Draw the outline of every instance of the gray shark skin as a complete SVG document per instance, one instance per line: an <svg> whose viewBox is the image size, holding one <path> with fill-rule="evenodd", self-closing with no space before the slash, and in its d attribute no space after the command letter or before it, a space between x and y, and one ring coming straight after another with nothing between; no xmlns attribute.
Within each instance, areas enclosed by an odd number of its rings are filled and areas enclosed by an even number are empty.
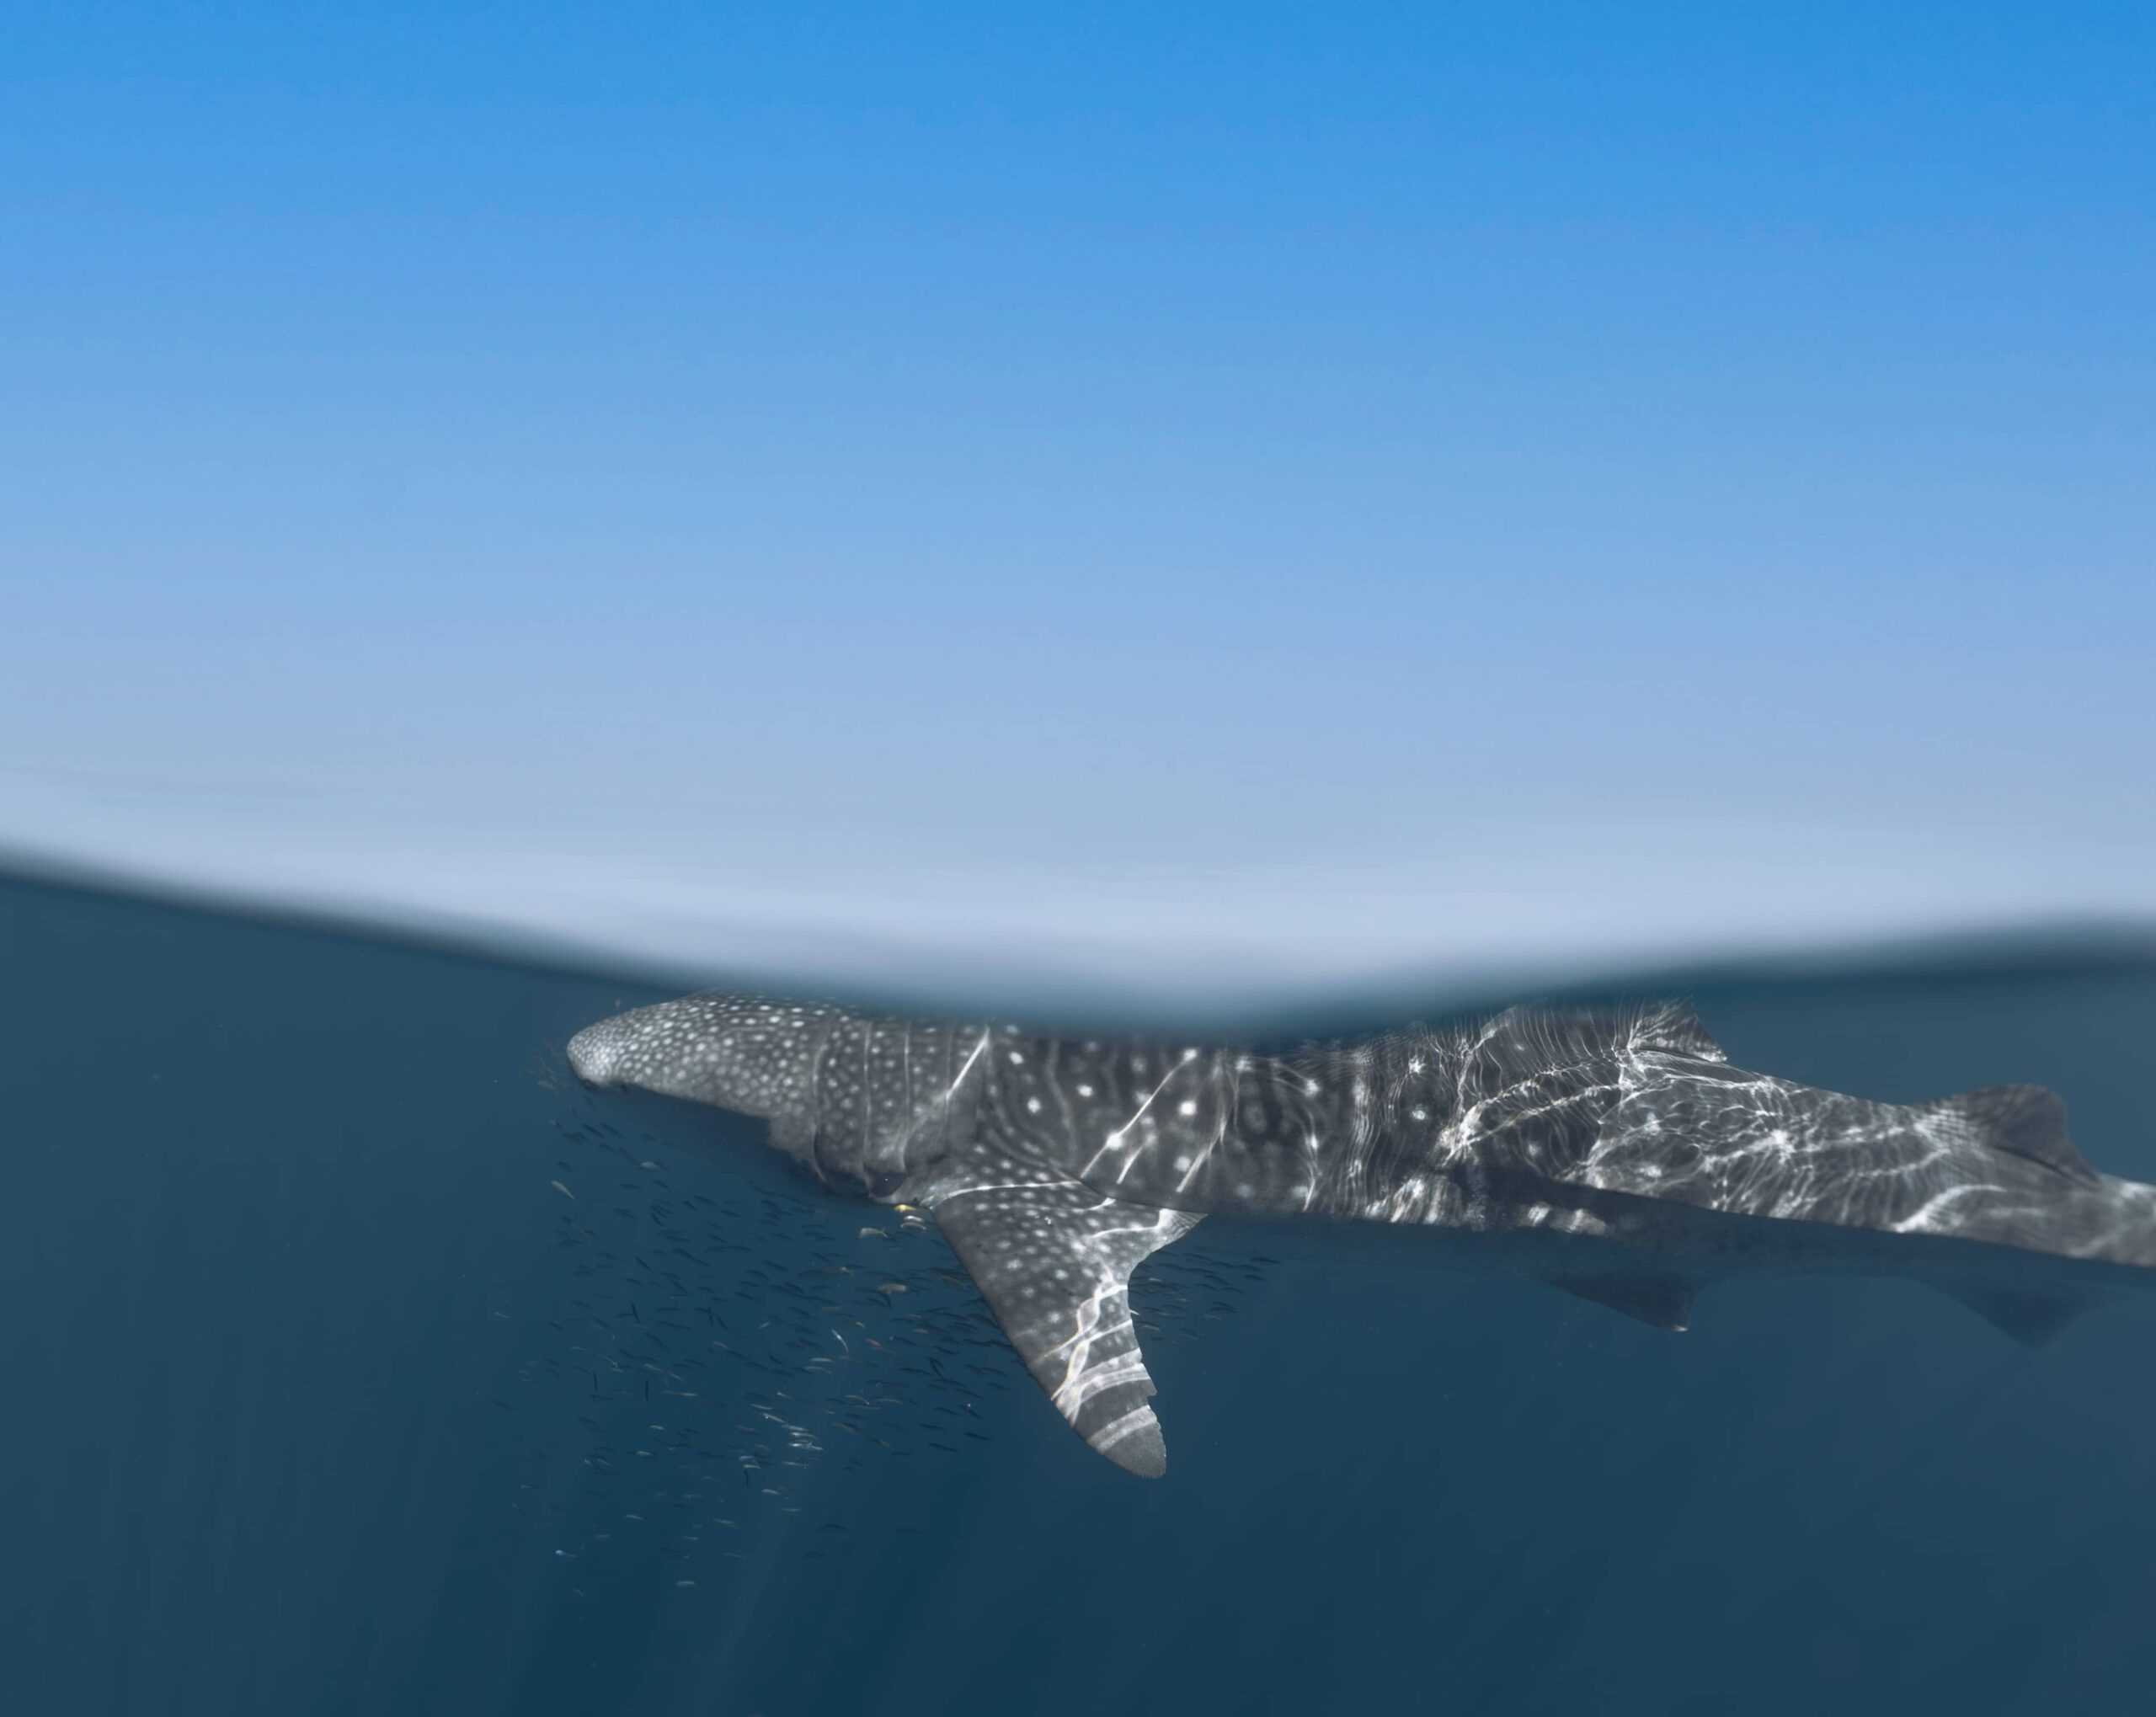
<svg viewBox="0 0 2156 1717"><path fill-rule="evenodd" d="M1054 1405L1095 1450L1135 1474L1162 1474L1166 1455L1127 1298L1133 1266L1213 1215L1267 1222L1336 1252L1375 1255L1406 1243L1431 1264L1530 1277L1666 1329L1683 1330L1700 1288L1738 1274L1826 1270L1912 1277L1942 1288L2021 1340L2041 1340L2085 1307L2128 1287L2156 1285L2156 1188L2099 1175L2074 1150L2058 1097L2036 1085L2005 1085L1906 1106L1813 1089L1732 1067L1690 1010L1673 1002L1594 1012L1514 1009L1468 1027L1413 1028L1271 1054L1193 1041L1049 1037L1007 1026L905 1019L762 997L706 995L623 1013L579 1032L568 1047L573 1069L589 1085L633 1087L769 1121L770 1144L828 1187L861 1199L927 1210Z"/></svg>

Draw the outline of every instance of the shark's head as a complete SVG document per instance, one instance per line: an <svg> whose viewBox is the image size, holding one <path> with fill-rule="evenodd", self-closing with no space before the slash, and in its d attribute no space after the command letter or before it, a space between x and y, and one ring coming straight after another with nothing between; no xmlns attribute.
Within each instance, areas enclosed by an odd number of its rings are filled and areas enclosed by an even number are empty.
<svg viewBox="0 0 2156 1717"><path fill-rule="evenodd" d="M789 1160L838 1192L924 1210L980 1289L998 1323L1063 1416L1102 1454L1131 1473L1155 1477L1165 1470L1165 1447L1128 1301L1130 1269L1196 1224L1198 1213L1107 1195L1059 1166L1051 1126L1070 1102L1107 1095L1116 1052L1098 1042L1074 1047L1064 1085L1041 1082L1055 1059L1013 1027L922 1021L755 997L705 995L622 1014L580 1031L568 1046L571 1066L584 1082L696 1106L768 1119L774 1151L753 1153L766 1163ZM1156 1048L1128 1057L1140 1072Z"/></svg>
<svg viewBox="0 0 2156 1717"><path fill-rule="evenodd" d="M915 1081L903 1032L893 1037L873 1022L816 1005L738 996L699 996L616 1015L577 1032L567 1048L576 1076L592 1087L630 1089L770 1121L769 1144L791 1161L837 1191L889 1204L919 1202L931 1176L945 1130L918 1124L935 1103L930 1087Z"/></svg>

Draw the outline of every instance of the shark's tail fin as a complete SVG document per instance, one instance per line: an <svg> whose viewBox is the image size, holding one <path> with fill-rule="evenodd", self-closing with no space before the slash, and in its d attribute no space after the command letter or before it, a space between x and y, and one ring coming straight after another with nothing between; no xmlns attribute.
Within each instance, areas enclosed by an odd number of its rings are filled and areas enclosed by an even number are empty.
<svg viewBox="0 0 2156 1717"><path fill-rule="evenodd" d="M1940 1282L1942 1289L2013 1339L2031 1346L2047 1344L2080 1314L2113 1298L2111 1290L2056 1283L2031 1288L2002 1286L1988 1282Z"/></svg>
<svg viewBox="0 0 2156 1717"><path fill-rule="evenodd" d="M2081 1156L2068 1135L2065 1104L2053 1090L2034 1085L2009 1085L1980 1089L1941 1099L1922 1106L1951 1126L1957 1125L1985 1146L2041 1164L2070 1179L2094 1186L2101 1181L2097 1173Z"/></svg>
<svg viewBox="0 0 2156 1717"><path fill-rule="evenodd" d="M2113 1233L2121 1212L2102 1176L2083 1159L2068 1135L2065 1105L2054 1091L2033 1085L2009 1085L1968 1091L1923 1106L1937 1120L1974 1144L2037 1165L2058 1177L2052 1194L2062 1236L2072 1235L2084 1243L2057 1250L2086 1266L2145 1261L2121 1254L2117 1232L2140 1233L2146 1225L2138 1222ZM1941 1280L1937 1285L2006 1334L2031 1346L2051 1341L2081 1314L2113 1298L2118 1288L2092 1272L2087 1280L2055 1273L2044 1279L2002 1281L1984 1277Z"/></svg>

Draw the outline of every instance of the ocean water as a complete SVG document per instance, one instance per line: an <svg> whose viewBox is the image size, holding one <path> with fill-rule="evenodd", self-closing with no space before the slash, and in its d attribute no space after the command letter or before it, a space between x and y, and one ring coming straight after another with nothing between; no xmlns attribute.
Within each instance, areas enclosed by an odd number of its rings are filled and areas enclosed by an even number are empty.
<svg viewBox="0 0 2156 1717"><path fill-rule="evenodd" d="M1140 1272L1136 1293L1171 1462L1162 1481L1131 1480L1083 1449L1004 1349L932 1233L779 1182L741 1139L696 1151L560 1080L559 1047L577 1026L659 994L601 978L21 878L0 882L0 1065L6 1075L0 1325L0 1697L9 1712L46 1714L771 1714L1441 1711L1508 1713L2128 1712L2156 1698L2156 1298L2105 1308L2033 1352L1917 1285L1818 1280L1723 1286L1672 1336L1536 1286L1419 1270L1253 1259L1193 1235ZM1734 1061L1819 1085L1907 1101L2013 1080L2055 1086L2084 1154L2107 1172L2156 1180L2146 1085L2156 1026L2156 963L2084 953L1768 982L1701 978L1690 994Z"/></svg>

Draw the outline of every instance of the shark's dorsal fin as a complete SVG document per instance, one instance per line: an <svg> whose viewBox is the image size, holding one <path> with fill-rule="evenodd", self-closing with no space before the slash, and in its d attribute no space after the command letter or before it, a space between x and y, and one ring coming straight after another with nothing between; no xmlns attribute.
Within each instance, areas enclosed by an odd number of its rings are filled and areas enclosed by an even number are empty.
<svg viewBox="0 0 2156 1717"><path fill-rule="evenodd" d="M1604 1276L1569 1276L1550 1278L1551 1285L1664 1330L1681 1331L1688 1328L1695 1289L1683 1281L1645 1276L1610 1275Z"/></svg>
<svg viewBox="0 0 2156 1717"><path fill-rule="evenodd" d="M2079 1154L2068 1133L2066 1106L2055 1092L2043 1086L2022 1084L1987 1087L1939 1100L1929 1106L1964 1120L1994 1148L2038 1162L2072 1177L2094 1185L2101 1178Z"/></svg>
<svg viewBox="0 0 2156 1717"><path fill-rule="evenodd" d="M1129 1273L1144 1258L1187 1233L1201 1218L1196 1214L1130 1204L1101 1196L1078 1182L1035 1176L1030 1181L960 1190L937 1201L932 1213L1007 1336L1062 1415L1096 1451L1135 1474L1157 1477L1166 1470L1165 1442L1148 1399L1155 1392L1140 1353L1128 1304Z"/></svg>
<svg viewBox="0 0 2156 1717"><path fill-rule="evenodd" d="M1690 1005L1672 1001L1656 1004L1642 1010L1636 1034L1638 1047L1657 1049L1716 1062L1726 1062L1726 1053L1708 1032Z"/></svg>

